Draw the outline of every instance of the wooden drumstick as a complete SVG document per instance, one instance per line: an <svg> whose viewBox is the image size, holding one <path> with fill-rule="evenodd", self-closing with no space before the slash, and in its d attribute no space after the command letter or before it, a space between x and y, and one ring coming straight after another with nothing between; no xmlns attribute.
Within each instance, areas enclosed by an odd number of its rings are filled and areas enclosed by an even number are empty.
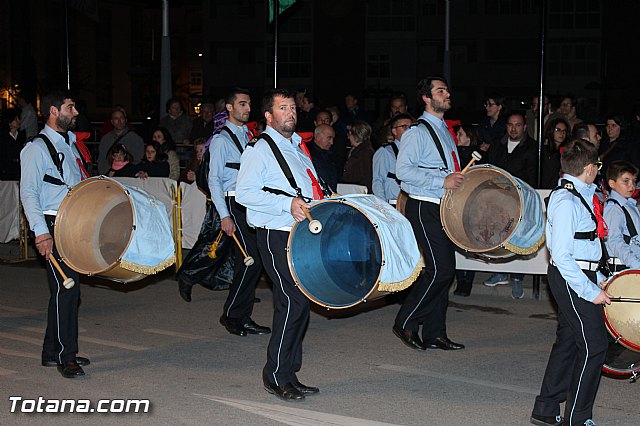
<svg viewBox="0 0 640 426"><path fill-rule="evenodd" d="M612 302L623 302L636 303L640 303L640 299L638 298L633 298L615 297L611 297L610 300Z"/></svg>
<svg viewBox="0 0 640 426"><path fill-rule="evenodd" d="M69 278L68 278L53 255L52 253L49 257L49 260L62 277L64 281L63 280L63 285L66 289L70 289L71 288L75 285L75 281L73 279Z"/></svg>
<svg viewBox="0 0 640 426"><path fill-rule="evenodd" d="M232 236L238 246L244 257L244 261L243 259L244 265L248 267L253 265L254 263L254 259L246 253L243 247L235 234L236 233L232 233Z"/></svg>
<svg viewBox="0 0 640 426"><path fill-rule="evenodd" d="M320 221L316 220L313 219L307 207L301 207L306 216L309 221L310 222L308 227L310 232L313 234L317 234L321 232L322 230L322 225Z"/></svg>
<svg viewBox="0 0 640 426"><path fill-rule="evenodd" d="M468 170L476 161L480 161L482 159L482 155L477 151L474 151L472 154L472 158L466 166L461 172L463 174L468 171Z"/></svg>

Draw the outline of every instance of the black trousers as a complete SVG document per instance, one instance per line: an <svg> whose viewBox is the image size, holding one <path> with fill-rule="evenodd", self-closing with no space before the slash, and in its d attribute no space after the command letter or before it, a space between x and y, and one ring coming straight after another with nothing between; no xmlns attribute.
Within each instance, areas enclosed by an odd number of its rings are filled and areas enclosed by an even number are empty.
<svg viewBox="0 0 640 426"><path fill-rule="evenodd" d="M50 261L46 261L46 266L50 297L48 305L47 326L43 343L42 356L43 361L55 360L59 363L63 364L75 359L78 351L78 311L80 299L80 287L79 274L71 269L64 262L59 262L61 267L67 276L75 281L75 285L70 289L66 289L63 285L63 280L59 273L54 268ZM54 228L55 216L46 215L45 219L51 236L54 237ZM60 257L54 243L52 255L59 261Z"/></svg>
<svg viewBox="0 0 640 426"><path fill-rule="evenodd" d="M254 264L251 266L246 266L243 261L244 257L237 244L234 243L235 262L234 267L234 275L233 280L229 288L229 294L224 305L224 313L229 318L239 319L245 323L250 320L254 303L256 285L259 281L262 270L262 262L258 253L256 231L247 225L246 216L246 208L240 205L235 202L235 197L226 197L227 206L231 216L235 223L237 229L236 234L246 253L254 259Z"/></svg>
<svg viewBox="0 0 640 426"><path fill-rule="evenodd" d="M442 337L447 337L446 328L446 313L448 305L448 290L455 273L455 254L453 244L443 230L440 218L440 205L433 203L409 198L406 205L405 214L411 224L418 244L422 251L426 266L422 273L411 288L395 319L395 325L400 328L414 331L418 331L419 325L422 324L422 339L427 340Z"/></svg>
<svg viewBox="0 0 640 426"><path fill-rule="evenodd" d="M258 229L258 247L267 273L273 284L274 312L271 337L268 345L267 362L263 370L263 379L265 383L281 386L287 383L295 383L297 379L296 372L300 370L302 363L302 341L309 321L310 311L309 301L296 286L290 272L287 260L286 248L289 232Z"/></svg>
<svg viewBox="0 0 640 426"><path fill-rule="evenodd" d="M551 351L541 388L540 394L536 397L533 414L544 416L554 416L559 414L561 401L566 400L564 415L566 424L581 425L588 419L592 418L592 410L600 380L602 367L608 346L607 334L602 306L594 304L581 298L573 291L555 266L550 265L548 269L548 277L550 288L558 306L558 323L555 342ZM595 272L584 271L592 281L596 282Z"/></svg>

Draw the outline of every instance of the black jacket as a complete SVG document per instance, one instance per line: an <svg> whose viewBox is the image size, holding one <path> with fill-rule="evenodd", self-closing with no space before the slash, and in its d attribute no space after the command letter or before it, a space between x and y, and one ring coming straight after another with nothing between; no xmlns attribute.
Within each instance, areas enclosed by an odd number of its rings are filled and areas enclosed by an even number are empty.
<svg viewBox="0 0 640 426"><path fill-rule="evenodd" d="M503 169L524 181L534 188L537 187L538 154L537 150L538 146L536 141L532 139L526 134L521 141L516 147L510 155L507 148L508 135L506 135L497 143L491 144L487 154L487 163L494 165Z"/></svg>

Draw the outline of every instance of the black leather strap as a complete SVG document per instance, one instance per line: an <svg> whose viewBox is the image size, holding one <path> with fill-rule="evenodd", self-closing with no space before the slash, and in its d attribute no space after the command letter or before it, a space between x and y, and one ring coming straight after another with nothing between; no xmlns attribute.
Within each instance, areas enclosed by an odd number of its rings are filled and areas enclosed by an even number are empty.
<svg viewBox="0 0 640 426"><path fill-rule="evenodd" d="M420 119L416 122L425 126L431 135L434 142L444 164L448 171L450 169L446 159L442 145L435 131L431 125L425 120Z"/></svg>
<svg viewBox="0 0 640 426"><path fill-rule="evenodd" d="M223 130L227 132L233 141L240 153L241 154L243 154L244 150L237 136L225 125L226 126L223 126L221 130Z"/></svg>

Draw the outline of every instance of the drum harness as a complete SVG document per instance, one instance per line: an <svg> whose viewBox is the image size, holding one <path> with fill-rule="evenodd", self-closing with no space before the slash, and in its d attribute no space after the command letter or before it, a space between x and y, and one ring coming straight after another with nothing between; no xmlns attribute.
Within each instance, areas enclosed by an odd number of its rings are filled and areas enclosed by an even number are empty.
<svg viewBox="0 0 640 426"><path fill-rule="evenodd" d="M297 184L289 167L280 150L271 136L265 133L262 133L255 142L251 142L251 146L261 139L264 139L268 144L273 153L275 158L284 174L291 187L296 193L296 197L284 191L276 188L266 187L266 186L262 188L263 191L272 193L278 195L283 195L294 198L297 197L308 203L312 201L311 198L303 196L301 189ZM327 197L331 196L332 192L321 177L318 176L318 180L323 194Z"/></svg>
<svg viewBox="0 0 640 426"><path fill-rule="evenodd" d="M560 189L566 189L573 195L578 198L588 211L597 228L592 231L576 232L574 234L574 239L581 240L588 240L593 241L598 238L601 246L601 257L598 262L597 271L601 272L605 277L600 287L606 284L606 280L613 275L608 262L609 257L605 245L603 238L599 238L597 234L597 229L598 224L597 219L590 206L575 188L572 182L566 179L562 179L559 186L552 190L548 197L544 200L548 203L552 193Z"/></svg>
<svg viewBox="0 0 640 426"><path fill-rule="evenodd" d="M625 216L627 230L629 231L630 235L623 235L623 239L625 243L630 245L633 240L637 244L634 239L638 234L632 219L628 210L623 206L616 200L612 198L608 198L606 202L612 202L617 205L621 208ZM629 268L623 264L616 264L614 260L614 263L612 258L609 263L613 263L617 270L621 270Z"/></svg>
<svg viewBox="0 0 640 426"><path fill-rule="evenodd" d="M449 171L450 169L444 153L444 150L440 141L435 131L429 122L423 119L418 119L416 123L411 126L417 126L421 124L424 125L429 132L432 138L441 158L443 162L445 167L436 168L441 171ZM425 168L427 167L417 166L420 168Z"/></svg>
<svg viewBox="0 0 640 426"><path fill-rule="evenodd" d="M38 138L42 139L46 146L53 162L60 175L61 179L59 179L47 174L44 174L43 181L54 185L65 186L71 191L71 187L64 181L63 164L65 157L64 153L57 151L48 137L43 133L41 133L31 139L34 140ZM81 162L82 168L81 173L86 173L86 163L77 146L76 149L80 155L79 159ZM67 141L69 136L63 135L63 136Z"/></svg>
<svg viewBox="0 0 640 426"><path fill-rule="evenodd" d="M392 142L385 145L383 146L385 147L389 146L392 148L396 161L399 152L399 148L397 146L394 142ZM400 186L401 182L397 177L395 173L388 172L386 177L395 180L395 182Z"/></svg>

